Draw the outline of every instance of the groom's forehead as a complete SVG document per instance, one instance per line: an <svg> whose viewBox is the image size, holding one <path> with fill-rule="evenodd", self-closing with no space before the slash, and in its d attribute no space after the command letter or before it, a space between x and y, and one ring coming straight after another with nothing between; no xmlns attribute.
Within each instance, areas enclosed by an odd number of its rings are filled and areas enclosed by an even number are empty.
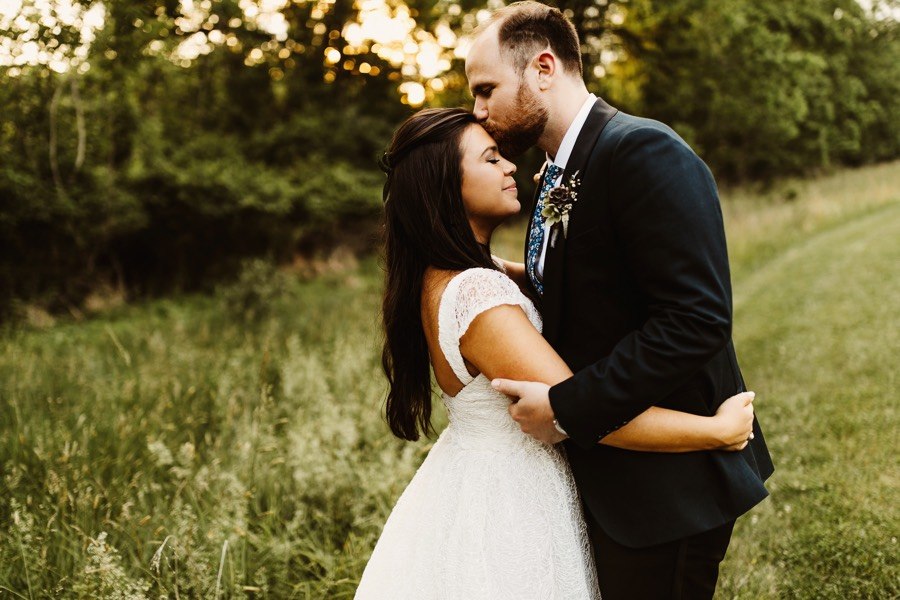
<svg viewBox="0 0 900 600"><path fill-rule="evenodd" d="M465 69L471 90L480 85L497 83L493 80L503 75L506 69L512 68L502 53L496 35L496 30L489 28L476 38L467 55Z"/></svg>
<svg viewBox="0 0 900 600"><path fill-rule="evenodd" d="M496 27L492 26L487 28L478 34L473 41L466 58L466 66L467 72L471 66L482 69L498 61L500 57L500 47L498 37L498 32Z"/></svg>

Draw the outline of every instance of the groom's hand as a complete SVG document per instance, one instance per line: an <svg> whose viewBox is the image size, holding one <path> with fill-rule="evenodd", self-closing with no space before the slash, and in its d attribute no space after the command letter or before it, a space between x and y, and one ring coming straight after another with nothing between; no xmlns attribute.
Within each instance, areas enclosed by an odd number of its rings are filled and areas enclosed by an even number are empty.
<svg viewBox="0 0 900 600"><path fill-rule="evenodd" d="M501 379L494 379L491 384L495 389L513 398L508 410L513 419L517 422L523 432L543 442L550 444L557 443L567 438L556 429L553 423L555 417L549 401L549 386L543 383L514 381Z"/></svg>

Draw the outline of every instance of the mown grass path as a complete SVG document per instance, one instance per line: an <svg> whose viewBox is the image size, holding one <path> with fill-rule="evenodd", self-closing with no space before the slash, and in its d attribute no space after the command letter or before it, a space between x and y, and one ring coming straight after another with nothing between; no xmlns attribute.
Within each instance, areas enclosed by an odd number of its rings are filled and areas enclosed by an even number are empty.
<svg viewBox="0 0 900 600"><path fill-rule="evenodd" d="M892 598L900 596L898 489L898 418L897 365L900 347L900 204L892 204L795 244L769 262L735 283L735 340L749 387L758 391L757 410L776 463L776 473L770 481L771 497L739 522L723 572L721 598Z"/></svg>

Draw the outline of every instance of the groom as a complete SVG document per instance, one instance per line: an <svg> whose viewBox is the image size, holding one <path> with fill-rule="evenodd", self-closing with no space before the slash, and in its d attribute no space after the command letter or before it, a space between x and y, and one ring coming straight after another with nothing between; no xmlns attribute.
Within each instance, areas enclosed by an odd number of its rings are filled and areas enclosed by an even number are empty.
<svg viewBox="0 0 900 600"><path fill-rule="evenodd" d="M495 387L518 399L509 410L525 432L551 444L566 439L566 451L582 498L604 599L712 598L735 520L768 495L763 483L774 469L757 423L748 445L740 452L719 451L666 454L626 451L597 443L652 405L710 416L724 399L745 389L731 340L732 300L724 230L716 186L708 168L678 135L661 123L624 114L588 92L583 82L580 48L575 29L559 10L529 0L501 8L479 31L466 60L466 72L475 101L475 115L509 158L536 144L547 154L529 224L523 279L541 305L546 338L576 374L557 386L497 380Z"/></svg>

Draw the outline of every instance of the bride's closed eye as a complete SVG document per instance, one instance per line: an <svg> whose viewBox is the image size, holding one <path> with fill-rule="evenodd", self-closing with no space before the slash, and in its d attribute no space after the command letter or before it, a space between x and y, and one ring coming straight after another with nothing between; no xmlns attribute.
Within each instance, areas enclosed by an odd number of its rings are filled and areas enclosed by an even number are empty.
<svg viewBox="0 0 900 600"><path fill-rule="evenodd" d="M498 164L500 161L500 159L496 158L492 159L488 159L487 163L488 162L492 164Z"/></svg>

